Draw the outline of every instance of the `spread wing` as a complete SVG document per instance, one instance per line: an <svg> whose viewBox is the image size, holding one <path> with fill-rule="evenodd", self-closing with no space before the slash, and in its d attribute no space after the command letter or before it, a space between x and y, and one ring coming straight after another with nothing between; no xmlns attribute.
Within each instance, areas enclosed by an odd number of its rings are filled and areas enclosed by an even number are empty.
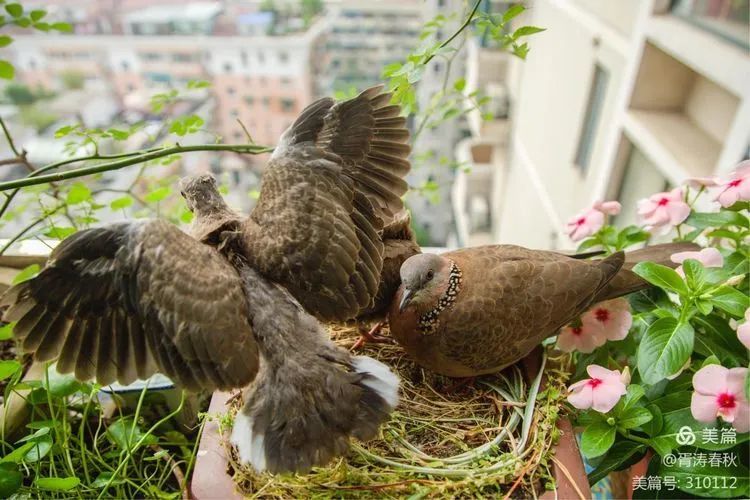
<svg viewBox="0 0 750 500"><path fill-rule="evenodd" d="M3 319L17 322L13 331L25 350L31 352L38 361L58 359L58 372L73 372L81 380L94 379L105 385L115 380L125 384L160 371L189 390L242 387L252 381L258 366L258 351L248 319L248 306L240 277L228 261L213 248L198 242L167 221L147 220L80 231L65 240L53 251L47 266L34 278L13 287L4 295L0 304L9 306Z"/></svg>
<svg viewBox="0 0 750 500"><path fill-rule="evenodd" d="M284 134L264 172L259 200L248 222L248 241L251 264L268 277L285 286L309 312L328 320L348 319L370 305L377 291L383 259L382 227L404 207L400 198L408 188L403 178L409 170L406 120L399 116L400 106L388 105L391 95L377 87L368 90L353 99L338 103L327 97L310 105Z"/></svg>

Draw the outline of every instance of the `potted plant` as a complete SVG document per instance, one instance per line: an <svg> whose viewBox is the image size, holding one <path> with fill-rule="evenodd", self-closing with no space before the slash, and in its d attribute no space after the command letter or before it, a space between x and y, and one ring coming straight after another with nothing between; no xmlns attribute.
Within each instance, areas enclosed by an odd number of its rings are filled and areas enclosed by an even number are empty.
<svg viewBox="0 0 750 500"><path fill-rule="evenodd" d="M671 256L678 269L647 262L637 264L632 270L654 286L651 290L597 305L560 333L557 346L575 352L577 368L567 401L574 407L576 424L582 427L581 450L595 470L588 475L592 485L615 470L627 469L639 461L630 479L630 494L636 498L652 498L658 490L660 496L747 497L750 492L748 441L750 437L750 379L748 375L748 350L750 346L750 319L747 276L750 259L748 206L750 178L750 162L745 161L726 179L695 179L669 192L656 194L639 203L639 212L646 227L632 226L619 230L603 223L607 215L620 210L615 203L599 203L569 223L570 237L581 242L579 250L599 248L608 253L627 248L657 232L673 231L675 241L695 241L705 248L699 251L679 253ZM696 205L713 206L713 211L697 211Z"/></svg>

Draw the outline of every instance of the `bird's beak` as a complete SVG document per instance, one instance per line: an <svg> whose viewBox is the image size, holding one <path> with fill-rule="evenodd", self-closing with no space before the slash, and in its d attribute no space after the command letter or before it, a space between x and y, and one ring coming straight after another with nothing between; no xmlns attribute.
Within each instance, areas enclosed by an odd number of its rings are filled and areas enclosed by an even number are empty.
<svg viewBox="0 0 750 500"><path fill-rule="evenodd" d="M414 295L412 290L408 288L404 288L403 294L399 305L399 312L403 312L403 311L408 305L411 301Z"/></svg>

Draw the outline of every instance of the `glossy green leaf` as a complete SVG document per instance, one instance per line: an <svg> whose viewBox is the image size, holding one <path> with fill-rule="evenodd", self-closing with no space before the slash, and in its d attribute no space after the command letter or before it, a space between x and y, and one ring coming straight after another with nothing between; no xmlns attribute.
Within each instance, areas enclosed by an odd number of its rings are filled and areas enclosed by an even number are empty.
<svg viewBox="0 0 750 500"><path fill-rule="evenodd" d="M600 456L607 452L614 443L616 435L616 428L604 422L595 422L585 428L581 438L581 450L584 456L588 458L592 458Z"/></svg>
<svg viewBox="0 0 750 500"><path fill-rule="evenodd" d="M5 47L12 43L13 39L10 36L6 35L0 35L0 48Z"/></svg>
<svg viewBox="0 0 750 500"><path fill-rule="evenodd" d="M153 203L161 201L166 198L172 193L171 188L165 186L163 187L157 188L150 192L144 197L147 202Z"/></svg>
<svg viewBox="0 0 750 500"><path fill-rule="evenodd" d="M687 287L682 279L673 269L657 264L649 262L639 262L633 269L634 272L650 283L661 288L684 295L688 293Z"/></svg>
<svg viewBox="0 0 750 500"><path fill-rule="evenodd" d="M716 307L738 318L741 318L750 305L750 297L732 287L726 286L721 286L713 292L709 300Z"/></svg>
<svg viewBox="0 0 750 500"><path fill-rule="evenodd" d="M697 292L704 288L706 281L705 271L703 265L698 261L694 259L686 259L682 264L688 288L692 291Z"/></svg>
<svg viewBox="0 0 750 500"><path fill-rule="evenodd" d="M653 384L679 371L688 359L693 351L694 339L694 329L689 323L679 323L677 319L669 317L656 320L647 330L640 344L638 351L638 370L642 378L646 383Z"/></svg>
<svg viewBox="0 0 750 500"><path fill-rule="evenodd" d="M52 437L48 434L40 437L35 440L28 443L31 444L23 459L26 462L36 462L42 459L48 455L53 445Z"/></svg>
<svg viewBox="0 0 750 500"><path fill-rule="evenodd" d="M746 360L746 350L739 340L735 331L731 329L725 319L715 314L709 315L697 315L690 319L696 330L694 350L705 356L714 356L719 359L722 365L729 367L743 366Z"/></svg>
<svg viewBox="0 0 750 500"><path fill-rule="evenodd" d="M644 424L651 421L653 417L650 411L643 407L632 407L623 412L617 419L617 424L624 429L630 429L642 426Z"/></svg>
<svg viewBox="0 0 750 500"><path fill-rule="evenodd" d="M639 458L646 450L646 446L629 440L622 440L614 444L603 459L599 463L595 469L588 474L588 480L590 485L594 485L613 471L619 470L634 458Z"/></svg>
<svg viewBox="0 0 750 500"><path fill-rule="evenodd" d="M726 225L732 225L742 227L750 227L750 223L746 217L737 212L724 210L714 213L708 213L694 212L690 214L685 223L693 227L701 229L708 228L715 228Z"/></svg>
<svg viewBox="0 0 750 500"><path fill-rule="evenodd" d="M523 4L515 4L507 9L503 14L502 20L503 24L508 22L522 13L527 9Z"/></svg>
<svg viewBox="0 0 750 500"><path fill-rule="evenodd" d="M48 390L51 395L57 397L64 397L69 396L81 390L83 384L77 380L73 374L61 374L53 367L56 365L51 365L47 371L47 378L42 380L44 388Z"/></svg>
<svg viewBox="0 0 750 500"><path fill-rule="evenodd" d="M14 374L21 368L21 364L17 361L13 360L2 360L0 363L0 381L8 378Z"/></svg>
<svg viewBox="0 0 750 500"><path fill-rule="evenodd" d="M1 326L0 327L0 341L7 340L13 337L13 327L15 326L15 322L14 322Z"/></svg>
<svg viewBox="0 0 750 500"><path fill-rule="evenodd" d="M61 478L55 477L37 477L34 482L35 486L41 489L55 491L68 491L73 489L80 484L80 479L76 477L65 477Z"/></svg>
<svg viewBox="0 0 750 500"><path fill-rule="evenodd" d="M51 25L52 29L62 32L68 33L73 31L72 25L70 23L62 22L58 22Z"/></svg>
<svg viewBox="0 0 750 500"><path fill-rule="evenodd" d="M72 227L65 227L57 226L51 228L43 234L48 237L61 240L72 234L76 232L76 229Z"/></svg>
<svg viewBox="0 0 750 500"><path fill-rule="evenodd" d="M106 434L120 449L130 449L134 448L145 434L139 425L134 426L132 418L121 418L110 425L107 429ZM155 444L157 440L156 436L150 434L145 436L144 440L142 444Z"/></svg>
<svg viewBox="0 0 750 500"><path fill-rule="evenodd" d="M18 470L18 466L14 463L10 462L0 462L0 498L9 498L21 488L23 479L23 474Z"/></svg>
<svg viewBox="0 0 750 500"><path fill-rule="evenodd" d="M650 404L646 407L652 416L651 420L641 425L641 428L650 436L657 436L661 431L663 427L663 419L661 410L656 404Z"/></svg>

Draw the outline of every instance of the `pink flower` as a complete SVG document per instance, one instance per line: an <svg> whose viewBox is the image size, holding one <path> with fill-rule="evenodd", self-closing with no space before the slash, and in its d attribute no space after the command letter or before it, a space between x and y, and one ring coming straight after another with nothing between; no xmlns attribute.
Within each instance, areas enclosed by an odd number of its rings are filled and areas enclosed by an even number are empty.
<svg viewBox="0 0 750 500"><path fill-rule="evenodd" d="M605 201L607 202L596 201L592 207L569 220L566 226L566 232L573 241L578 241L594 234L604 225L605 219L605 215L615 215L619 213L621 209L620 203L615 201Z"/></svg>
<svg viewBox="0 0 750 500"><path fill-rule="evenodd" d="M683 189L678 187L668 192L657 193L647 198L638 201L638 213L643 222L650 228L654 228L661 227L665 235L673 227L681 223L687 218L690 213L690 208L683 198Z"/></svg>
<svg viewBox="0 0 750 500"><path fill-rule="evenodd" d="M594 322L591 317L585 320L582 316L580 321L572 323L561 329L557 341L557 348L565 352L571 352L575 350L584 353L589 353L606 342L606 339L602 333L600 326Z"/></svg>
<svg viewBox="0 0 750 500"><path fill-rule="evenodd" d="M627 300L622 298L602 302L597 304L584 314L582 318L582 323L591 325L599 330L599 336L609 340L621 340L626 337L632 324L632 317L629 308L629 304Z"/></svg>
<svg viewBox="0 0 750 500"><path fill-rule="evenodd" d="M729 207L738 201L750 201L750 159L740 163L726 182L721 185L722 190L718 194L715 199L724 207Z"/></svg>
<svg viewBox="0 0 750 500"><path fill-rule="evenodd" d="M698 251L688 251L675 253L670 256L670 260L675 263L681 264L688 259L693 259L698 261L705 267L722 267L724 264L723 257L717 249L709 247ZM681 265L676 270L677 273L684 277L684 272Z"/></svg>
<svg viewBox="0 0 750 500"><path fill-rule="evenodd" d="M620 203L616 201L596 201L593 206L593 208L607 215L616 215L620 213L622 207Z"/></svg>
<svg viewBox="0 0 750 500"><path fill-rule="evenodd" d="M720 365L712 364L700 369L693 377L692 381L694 389L691 402L691 413L698 422L714 422L719 415L724 421L732 423L733 427L739 432L747 432L750 428L750 405L744 395L744 383L749 371L745 367L728 369Z"/></svg>
<svg viewBox="0 0 750 500"><path fill-rule="evenodd" d="M578 409L585 409L592 408L598 412L605 413L611 410L617 403L621 397L627 393L626 386L629 381L629 375L625 372L621 373L615 370L610 370L598 365L588 365L587 372L592 378L582 380L573 384L569 388L568 402Z"/></svg>
<svg viewBox="0 0 750 500"><path fill-rule="evenodd" d="M750 350L750 308L748 308L744 314L745 322L741 324L737 327L737 334L740 341L745 346Z"/></svg>
<svg viewBox="0 0 750 500"><path fill-rule="evenodd" d="M686 179L686 184L693 188L699 189L700 188L704 188L718 186L720 182L719 178L715 176L709 177L693 177Z"/></svg>

